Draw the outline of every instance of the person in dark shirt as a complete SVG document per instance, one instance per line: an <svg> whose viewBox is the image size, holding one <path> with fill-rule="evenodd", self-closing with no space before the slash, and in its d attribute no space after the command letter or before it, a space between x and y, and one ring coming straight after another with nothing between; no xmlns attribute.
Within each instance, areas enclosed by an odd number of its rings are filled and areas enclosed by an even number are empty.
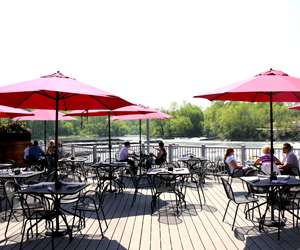
<svg viewBox="0 0 300 250"><path fill-rule="evenodd" d="M38 141L35 140L33 144L30 148L29 150L29 154L28 157L29 161L38 161L42 155L43 156L44 156L44 152L40 147L38 144Z"/></svg>
<svg viewBox="0 0 300 250"><path fill-rule="evenodd" d="M151 153L149 158L146 163L146 167L147 169L151 168L152 163L153 164L160 165L166 162L167 157L167 153L165 147L164 148L164 144L161 140L159 143L159 148L155 148L158 152L157 151L157 155L155 155Z"/></svg>

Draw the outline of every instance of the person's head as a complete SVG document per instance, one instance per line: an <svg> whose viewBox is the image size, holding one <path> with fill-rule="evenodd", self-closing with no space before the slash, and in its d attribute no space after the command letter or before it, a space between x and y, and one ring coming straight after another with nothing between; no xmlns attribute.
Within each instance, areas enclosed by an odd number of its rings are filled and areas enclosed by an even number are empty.
<svg viewBox="0 0 300 250"><path fill-rule="evenodd" d="M160 148L163 148L164 146L164 144L161 140L158 144Z"/></svg>
<svg viewBox="0 0 300 250"><path fill-rule="evenodd" d="M130 146L130 142L128 141L127 140L124 144L125 147L129 148Z"/></svg>
<svg viewBox="0 0 300 250"><path fill-rule="evenodd" d="M35 139L33 145L36 146L38 146L38 141L36 140Z"/></svg>
<svg viewBox="0 0 300 250"><path fill-rule="evenodd" d="M287 153L291 151L292 149L292 148L291 144L287 143L285 143L284 142L283 146L282 150L283 148L283 153Z"/></svg>
<svg viewBox="0 0 300 250"><path fill-rule="evenodd" d="M263 154L270 154L271 152L271 150L269 146L264 146L262 149Z"/></svg>
<svg viewBox="0 0 300 250"><path fill-rule="evenodd" d="M232 148L227 148L224 156L224 160L226 160L227 157L234 154L234 149Z"/></svg>

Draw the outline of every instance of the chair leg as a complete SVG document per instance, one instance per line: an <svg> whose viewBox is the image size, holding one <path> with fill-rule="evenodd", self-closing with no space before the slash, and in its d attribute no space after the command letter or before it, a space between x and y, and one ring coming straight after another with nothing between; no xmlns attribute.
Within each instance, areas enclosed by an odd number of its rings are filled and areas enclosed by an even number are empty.
<svg viewBox="0 0 300 250"><path fill-rule="evenodd" d="M232 226L232 230L233 230L236 218L238 210L240 204L238 204L236 208L235 214Z"/></svg>
<svg viewBox="0 0 300 250"><path fill-rule="evenodd" d="M229 200L226 207L224 215L222 221L224 222L227 211L231 200Z"/></svg>
<svg viewBox="0 0 300 250"><path fill-rule="evenodd" d="M22 227L22 231L21 232L22 236L21 237L20 248L19 249L21 250L23 246L24 234L25 234L26 226L26 222L28 221L24 221Z"/></svg>
<svg viewBox="0 0 300 250"><path fill-rule="evenodd" d="M102 204L100 204L100 207L102 214L104 222L105 222L106 227L107 229L108 225L105 215L104 210Z"/></svg>

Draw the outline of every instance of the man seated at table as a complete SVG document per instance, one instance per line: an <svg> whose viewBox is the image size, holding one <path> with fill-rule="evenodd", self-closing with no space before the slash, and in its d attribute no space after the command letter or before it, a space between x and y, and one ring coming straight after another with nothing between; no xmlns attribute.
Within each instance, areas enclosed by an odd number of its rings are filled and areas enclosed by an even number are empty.
<svg viewBox="0 0 300 250"><path fill-rule="evenodd" d="M121 149L119 153L119 161L122 162L127 162L130 166L130 170L129 168L130 173L135 175L137 173L137 169L136 169L134 160L129 158L130 155L134 155L135 154L130 154L129 151L130 146L130 142L126 141Z"/></svg>
<svg viewBox="0 0 300 250"><path fill-rule="evenodd" d="M254 163L254 165L261 165L261 171L265 174L270 174L271 170L271 148L268 146L264 146L262 149L262 156L259 157ZM279 173L279 169L278 169L277 165L281 164L280 160L278 160L273 154L273 171Z"/></svg>
<svg viewBox="0 0 300 250"><path fill-rule="evenodd" d="M285 155L283 160L283 164L279 166L279 167L281 174L291 175L298 176L299 174L299 164L298 159L294 152L293 151L293 147L288 143L284 143L283 146L283 152Z"/></svg>

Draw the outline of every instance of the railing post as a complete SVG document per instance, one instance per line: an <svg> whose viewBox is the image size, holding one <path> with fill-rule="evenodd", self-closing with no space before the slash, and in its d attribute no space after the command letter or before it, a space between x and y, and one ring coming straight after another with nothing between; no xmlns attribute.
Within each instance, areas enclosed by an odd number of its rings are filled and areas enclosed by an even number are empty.
<svg viewBox="0 0 300 250"><path fill-rule="evenodd" d="M169 161L170 163L173 162L173 144L169 144L168 149Z"/></svg>
<svg viewBox="0 0 300 250"><path fill-rule="evenodd" d="M71 156L74 157L75 157L75 149L74 144L71 144Z"/></svg>
<svg viewBox="0 0 300 250"><path fill-rule="evenodd" d="M97 146L95 145L93 145L93 163L96 163L97 161Z"/></svg>
<svg viewBox="0 0 300 250"><path fill-rule="evenodd" d="M241 164L244 165L244 163L246 160L246 147L247 146L243 145L241 147Z"/></svg>
<svg viewBox="0 0 300 250"><path fill-rule="evenodd" d="M201 145L201 156L205 158L206 156L206 146L205 145Z"/></svg>

